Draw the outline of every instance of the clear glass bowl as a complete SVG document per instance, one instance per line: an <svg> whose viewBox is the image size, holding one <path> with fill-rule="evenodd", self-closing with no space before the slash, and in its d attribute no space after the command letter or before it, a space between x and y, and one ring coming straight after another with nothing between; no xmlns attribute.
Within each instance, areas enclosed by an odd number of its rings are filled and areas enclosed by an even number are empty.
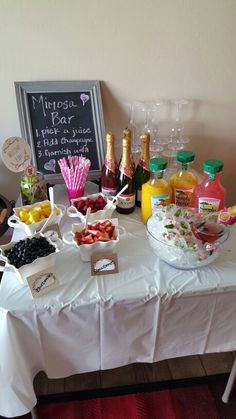
<svg viewBox="0 0 236 419"><path fill-rule="evenodd" d="M146 226L146 232L150 246L154 253L161 259L170 265L178 269L189 270L198 268L209 265L211 263L218 257L221 251L222 247L226 242L229 236L230 230L228 226L222 225L222 232L220 236L217 240L209 242L196 239L197 247L196 251L181 248L165 240L160 238L158 230L158 224L152 215L148 220Z"/></svg>

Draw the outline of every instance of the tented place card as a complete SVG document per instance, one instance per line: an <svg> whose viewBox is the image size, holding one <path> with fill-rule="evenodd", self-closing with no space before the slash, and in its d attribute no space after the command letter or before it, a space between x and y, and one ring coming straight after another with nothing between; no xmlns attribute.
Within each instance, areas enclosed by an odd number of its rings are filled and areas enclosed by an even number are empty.
<svg viewBox="0 0 236 419"><path fill-rule="evenodd" d="M91 256L91 274L92 276L99 275L104 275L117 273L119 272L117 253L99 252L95 253Z"/></svg>
<svg viewBox="0 0 236 419"><path fill-rule="evenodd" d="M48 268L39 272L28 277L27 279L33 298L37 298L47 293L56 288L59 284L58 278L57 277L53 268Z"/></svg>

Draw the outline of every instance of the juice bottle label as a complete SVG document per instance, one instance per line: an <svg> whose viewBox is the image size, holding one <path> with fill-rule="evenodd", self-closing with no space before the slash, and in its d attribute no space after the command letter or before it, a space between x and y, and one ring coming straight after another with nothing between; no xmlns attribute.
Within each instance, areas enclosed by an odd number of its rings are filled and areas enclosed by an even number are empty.
<svg viewBox="0 0 236 419"><path fill-rule="evenodd" d="M194 188L176 188L175 191L175 204L181 207L190 207L191 205L193 194Z"/></svg>
<svg viewBox="0 0 236 419"><path fill-rule="evenodd" d="M220 199L208 197L199 197L198 202L198 207L199 211L208 212L216 212L219 210L220 204Z"/></svg>
<svg viewBox="0 0 236 419"><path fill-rule="evenodd" d="M152 210L160 206L161 205L166 205L168 204L170 199L169 194L158 194L156 195L152 195L151 198L151 206Z"/></svg>
<svg viewBox="0 0 236 419"><path fill-rule="evenodd" d="M117 199L117 206L123 209L129 209L134 207L135 205L135 194L131 194L125 195L126 194L121 194Z"/></svg>
<svg viewBox="0 0 236 419"><path fill-rule="evenodd" d="M112 188L104 187L102 185L101 192L102 192L104 196L115 196L117 188L116 190L116 188Z"/></svg>

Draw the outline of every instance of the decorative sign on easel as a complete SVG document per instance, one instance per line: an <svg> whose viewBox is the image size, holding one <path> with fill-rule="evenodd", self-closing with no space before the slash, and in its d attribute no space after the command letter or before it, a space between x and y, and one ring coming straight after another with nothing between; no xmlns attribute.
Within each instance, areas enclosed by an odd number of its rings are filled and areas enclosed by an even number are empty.
<svg viewBox="0 0 236 419"><path fill-rule="evenodd" d="M104 157L104 124L99 81L95 80L91 81L15 82L16 95L22 135L27 140L31 147L33 163L39 171L43 173L47 180L53 181L62 179L58 160L64 157L78 155L88 158L91 162L91 168L89 174L88 179L97 179L100 174Z"/></svg>
<svg viewBox="0 0 236 419"><path fill-rule="evenodd" d="M10 137L4 141L2 148L2 159L7 168L13 172L18 173L23 172L25 168L30 164L31 158L31 150L29 145L23 138L17 137Z"/></svg>

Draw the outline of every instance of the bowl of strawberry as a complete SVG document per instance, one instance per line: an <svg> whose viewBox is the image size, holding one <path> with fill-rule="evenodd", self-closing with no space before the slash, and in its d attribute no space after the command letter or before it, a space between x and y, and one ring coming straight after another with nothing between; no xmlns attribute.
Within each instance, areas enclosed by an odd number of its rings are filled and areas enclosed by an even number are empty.
<svg viewBox="0 0 236 419"><path fill-rule="evenodd" d="M111 219L112 214L116 207L115 204L101 193L96 193L98 194L94 194L71 200L72 205L67 208L67 215L70 217L76 217L80 219L84 223L86 214L88 208L90 208L89 222L93 222L98 219L100 220Z"/></svg>
<svg viewBox="0 0 236 419"><path fill-rule="evenodd" d="M117 245L120 239L125 236L125 229L121 226L118 225L118 219L108 219L104 220L97 220L93 223L88 222L87 227L84 222L77 224L72 224L72 228L71 231L64 234L63 239L64 243L74 246L78 248L80 252L81 259L86 262L91 260L92 254L98 251L110 251L114 249Z"/></svg>

